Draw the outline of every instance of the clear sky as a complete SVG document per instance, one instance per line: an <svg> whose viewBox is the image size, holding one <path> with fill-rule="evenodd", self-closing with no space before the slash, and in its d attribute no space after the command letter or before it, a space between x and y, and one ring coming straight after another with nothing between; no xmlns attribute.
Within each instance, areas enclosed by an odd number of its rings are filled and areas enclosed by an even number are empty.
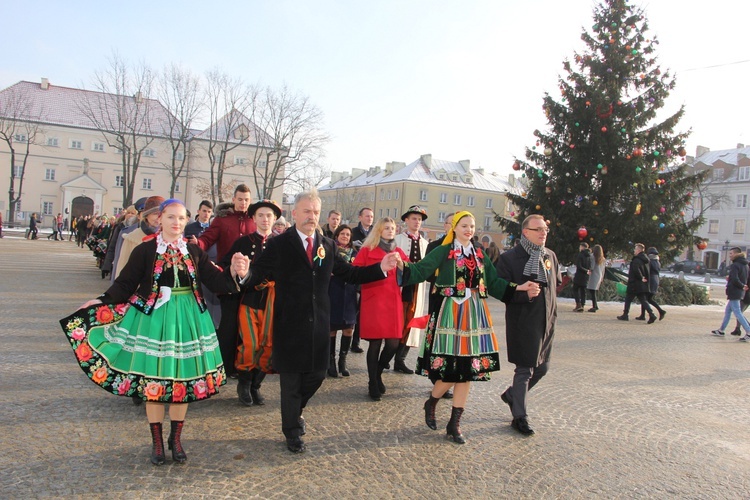
<svg viewBox="0 0 750 500"><path fill-rule="evenodd" d="M126 61L143 62L157 69L176 61L197 74L217 67L248 82L274 86L285 84L307 95L324 112L326 129L332 137L325 164L334 171L366 168L392 161L411 162L426 152L445 160L471 160L471 166L509 174L514 155L523 156L525 146L533 145L533 130L547 125L540 105L545 90L558 97L557 82L563 60L584 47L580 37L583 26L592 26L593 0L286 0L122 2L30 0L25 2L4 2L0 86L4 88L20 80L38 81L46 76L53 85L92 88L93 72L107 68L107 59L115 49ZM698 144L717 150L750 143L750 95L750 41L744 24L750 17L750 0L653 0L630 4L645 7L651 33L659 38L658 63L677 72L677 87L668 100L669 111L685 103L687 111L680 128L694 130L686 147L691 155Z"/></svg>

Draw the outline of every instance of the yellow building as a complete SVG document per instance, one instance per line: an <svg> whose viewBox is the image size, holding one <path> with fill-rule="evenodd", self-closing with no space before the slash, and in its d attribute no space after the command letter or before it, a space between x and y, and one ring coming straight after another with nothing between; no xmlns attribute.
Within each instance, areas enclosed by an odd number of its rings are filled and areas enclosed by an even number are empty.
<svg viewBox="0 0 750 500"><path fill-rule="evenodd" d="M334 209L342 212L342 220L354 226L358 223L357 213L363 207L373 208L375 218L390 217L400 221L400 217L412 205L419 205L426 209L428 216L422 227L429 240L443 234L443 222L447 214L465 210L471 212L476 220L478 237L485 245L494 240L501 248L505 245L505 235L494 220L496 213L504 217L511 211L506 193L516 192L515 181L512 175L507 179L494 174L486 174L482 168L471 169L469 159L457 162L434 159L429 153L407 165L402 162L389 162L384 168L354 169L350 172L333 172L329 184L318 189L323 203L321 219L325 219L328 212Z"/></svg>

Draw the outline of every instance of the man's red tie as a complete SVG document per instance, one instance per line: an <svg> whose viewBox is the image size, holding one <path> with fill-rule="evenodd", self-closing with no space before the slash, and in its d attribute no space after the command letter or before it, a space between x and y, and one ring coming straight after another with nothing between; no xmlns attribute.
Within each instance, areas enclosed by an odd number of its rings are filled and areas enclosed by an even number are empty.
<svg viewBox="0 0 750 500"><path fill-rule="evenodd" d="M307 248L306 250L309 261L311 265L313 262L313 241L312 237L307 237Z"/></svg>

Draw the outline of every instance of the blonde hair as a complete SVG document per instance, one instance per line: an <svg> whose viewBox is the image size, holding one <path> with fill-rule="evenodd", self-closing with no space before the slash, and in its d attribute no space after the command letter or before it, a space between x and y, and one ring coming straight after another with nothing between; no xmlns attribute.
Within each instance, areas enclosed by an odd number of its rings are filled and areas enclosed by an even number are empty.
<svg viewBox="0 0 750 500"><path fill-rule="evenodd" d="M385 217L378 220L373 226L365 240L363 242L362 246L371 249L375 249L379 245L382 232L386 223L393 223L395 228L396 224L394 219L389 217Z"/></svg>
<svg viewBox="0 0 750 500"><path fill-rule="evenodd" d="M593 254L595 262L598 265L605 263L605 259L604 255L603 248L601 245L597 244L593 246Z"/></svg>

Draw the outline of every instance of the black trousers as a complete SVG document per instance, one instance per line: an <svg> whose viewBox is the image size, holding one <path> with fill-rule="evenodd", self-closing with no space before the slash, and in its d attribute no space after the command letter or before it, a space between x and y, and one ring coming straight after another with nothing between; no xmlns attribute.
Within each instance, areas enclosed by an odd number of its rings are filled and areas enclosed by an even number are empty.
<svg viewBox="0 0 750 500"><path fill-rule="evenodd" d="M221 354L227 375L231 375L236 373L235 363L239 338L238 314L240 302L240 294L230 294L219 296L221 308L221 317L217 333L217 337L219 344Z"/></svg>
<svg viewBox="0 0 750 500"><path fill-rule="evenodd" d="M301 431L299 420L303 410L310 399L316 392L321 385L326 375L326 370L301 373L296 372L292 373L287 372L279 374L280 378L280 403L282 422L282 431L287 439L300 437Z"/></svg>
<svg viewBox="0 0 750 500"><path fill-rule="evenodd" d="M575 302L577 306L583 307L585 306L586 296L586 285L574 285L573 289Z"/></svg>
<svg viewBox="0 0 750 500"><path fill-rule="evenodd" d="M536 367L528 367L516 366L512 385L508 391L512 404L512 413L514 418L527 417L527 397L528 393L548 371L549 366L549 362L545 362Z"/></svg>
<svg viewBox="0 0 750 500"><path fill-rule="evenodd" d="M635 297L638 297L640 304L641 302L642 307L648 314L650 316L654 315L654 314L649 304L648 298L648 294L645 292L635 294L635 293L628 292L625 299L624 310L624 315L628 315L630 308L631 304Z"/></svg>
<svg viewBox="0 0 750 500"><path fill-rule="evenodd" d="M652 306L658 311L661 313L663 310L656 302L654 299L655 295L655 294L649 292L647 295L647 302ZM645 307L643 303L641 305L641 315L645 316Z"/></svg>

